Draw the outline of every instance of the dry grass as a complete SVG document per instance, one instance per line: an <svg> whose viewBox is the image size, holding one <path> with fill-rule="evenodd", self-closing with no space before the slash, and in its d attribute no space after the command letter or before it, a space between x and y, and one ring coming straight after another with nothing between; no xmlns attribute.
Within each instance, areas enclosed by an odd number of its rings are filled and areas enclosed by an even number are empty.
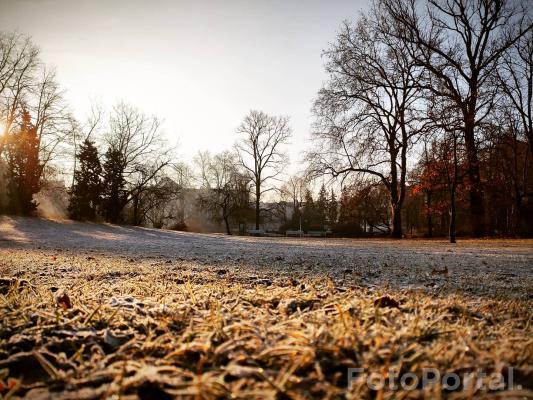
<svg viewBox="0 0 533 400"><path fill-rule="evenodd" d="M0 286L0 391L4 398L115 398L262 398L266 399L391 398L533 398L533 313L531 300L507 297L470 297L460 292L408 290L364 286L354 274L339 282L322 275L295 279L288 273L262 272L260 276L244 266L202 266L190 262L149 258L136 260L123 257L44 250L0 249L0 272L9 277ZM469 387L451 393L437 385L421 387L414 391L371 391L364 383L365 376L394 368L402 372L413 372L419 376L427 366L444 372L503 371L513 366L516 384L522 385L522 390L489 392ZM349 387L347 368L364 367L365 373Z"/></svg>

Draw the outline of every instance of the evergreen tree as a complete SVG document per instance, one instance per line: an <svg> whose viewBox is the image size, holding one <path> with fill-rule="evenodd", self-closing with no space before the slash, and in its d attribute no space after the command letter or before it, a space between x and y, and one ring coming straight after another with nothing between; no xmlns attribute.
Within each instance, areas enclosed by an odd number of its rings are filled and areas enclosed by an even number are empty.
<svg viewBox="0 0 533 400"><path fill-rule="evenodd" d="M347 223L351 217L352 213L351 206L351 198L350 193L348 187L344 186L341 191L340 203L338 219L339 224Z"/></svg>
<svg viewBox="0 0 533 400"><path fill-rule="evenodd" d="M323 229L326 223L327 216L328 212L328 198L326 189L324 184L322 184L321 188L318 194L318 197L316 203L316 223Z"/></svg>
<svg viewBox="0 0 533 400"><path fill-rule="evenodd" d="M24 215L28 215L34 212L38 205L32 196L40 191L41 185L41 177L43 169L43 165L39 158L40 139L37 133L37 128L31 124L30 114L23 110L22 123L19 130L8 137L7 142L7 160L8 170L6 175L7 181L8 205L10 212Z"/></svg>
<svg viewBox="0 0 533 400"><path fill-rule="evenodd" d="M290 229L297 230L301 229L302 219L303 218L302 213L299 207L295 207L297 208L294 208L293 212L287 227Z"/></svg>
<svg viewBox="0 0 533 400"><path fill-rule="evenodd" d="M307 189L304 196L304 204L302 212L302 224L304 230L312 230L317 228L316 225L317 225L316 208L312 195L311 190Z"/></svg>
<svg viewBox="0 0 533 400"><path fill-rule="evenodd" d="M81 146L77 158L79 162L79 167L74 174L74 183L70 193L70 201L68 209L71 218L78 220L95 220L98 208L101 204L102 186L101 178L102 170L101 164L98 155L98 151L93 142L86 140Z"/></svg>
<svg viewBox="0 0 533 400"><path fill-rule="evenodd" d="M118 149L109 148L105 155L105 161L103 167L103 204L105 212L105 216L107 221L112 223L116 223L120 221L122 211L124 207L126 198L125 188L126 182L124 176L124 166L125 164L123 154Z"/></svg>
<svg viewBox="0 0 533 400"><path fill-rule="evenodd" d="M338 216L338 221L334 228L336 232L343 235L351 235L360 233L361 229L356 221L356 201L353 187L350 188L346 186L342 188Z"/></svg>
<svg viewBox="0 0 533 400"><path fill-rule="evenodd" d="M331 191L331 196L328 202L327 209L327 220L330 227L332 227L337 223L338 211L338 204L333 188Z"/></svg>

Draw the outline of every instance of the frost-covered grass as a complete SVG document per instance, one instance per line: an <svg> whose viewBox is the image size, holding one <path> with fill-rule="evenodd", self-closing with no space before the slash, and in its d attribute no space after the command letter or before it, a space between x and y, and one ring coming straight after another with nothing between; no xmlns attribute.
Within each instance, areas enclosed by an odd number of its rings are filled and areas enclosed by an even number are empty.
<svg viewBox="0 0 533 400"><path fill-rule="evenodd" d="M356 398L533 398L533 241L468 241L453 247L442 241L378 241L227 238L219 235L200 235L113 226L4 218L0 220L0 306L0 393L5 397L105 398L115 396L122 398ZM435 383L412 391L391 390L373 391L365 384L367 376L396 369L402 373L411 372L420 377L428 366L444 373L490 372L514 372L515 389L491 392L468 385L450 393ZM363 372L348 385L349 368L364 368Z"/></svg>

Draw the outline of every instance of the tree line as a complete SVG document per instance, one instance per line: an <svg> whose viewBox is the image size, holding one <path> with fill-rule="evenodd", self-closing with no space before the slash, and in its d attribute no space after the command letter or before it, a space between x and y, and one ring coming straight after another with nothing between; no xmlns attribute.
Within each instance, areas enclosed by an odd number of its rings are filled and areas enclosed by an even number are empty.
<svg viewBox="0 0 533 400"><path fill-rule="evenodd" d="M438 191L449 212L449 234L453 242L456 231L457 200L462 195L468 212L468 232L477 237L495 232L495 194L512 197L512 225L519 226L531 211L524 203L531 198L532 114L532 67L533 29L531 12L526 1L442 0L375 0L367 13L361 14L355 23L345 22L336 40L324 53L329 80L320 91L314 105L317 122L315 128L316 150L307 155L313 174L345 178L355 175L380 184L388 194L392 237L401 237L404 233L405 202L411 187L419 184L425 194L428 219L433 211L432 195ZM492 174L497 174L502 185L494 190ZM506 169L493 169L498 157ZM416 169L411 166L411 159L421 157ZM512 192L503 192L508 186L513 186Z"/></svg>
<svg viewBox="0 0 533 400"><path fill-rule="evenodd" d="M258 230L270 220L278 220L280 229L328 230L338 235L386 234L398 238L407 234L448 235L453 242L456 235L525 234L533 233L533 100L533 22L527 2L519 0L374 0L368 11L342 24L335 41L323 52L328 79L317 94L312 110L316 120L312 128L313 147L305 155L305 171L292 177L285 174L288 161L285 151L292 133L288 116L272 116L260 111L250 111L236 130L237 140L232 149L218 154L200 152L191 166L177 160L174 149L164 141L159 119L121 101L108 111L97 107L83 124L71 115L53 71L40 60L39 50L28 37L18 33L0 33L0 119L3 131L0 137L0 156L7 200L0 206L10 213L32 214L37 206L34 196L60 168L70 168L72 177L69 189L69 214L73 219L110 221L160 227L180 213L172 204L181 200L188 186L198 189L197 205L229 232L246 221ZM311 188L321 179L324 183L316 193Z"/></svg>
<svg viewBox="0 0 533 400"><path fill-rule="evenodd" d="M197 199L198 206L209 214L213 220L224 222L227 232L231 234L230 222L254 220L256 229L260 228L262 196L276 189L271 182L277 181L288 161L282 148L291 135L288 117L268 115L264 112L251 110L237 129L240 139L236 141L234 149L220 154L201 153L195 158L194 170L177 159L175 150L164 139L159 119L125 102L119 102L109 110L94 106L90 116L83 124L74 118L63 98L63 93L55 79L55 73L40 60L38 48L29 37L21 34L0 32L0 118L2 131L0 135L0 181L5 182L0 193L0 211L14 214L33 215L38 207L35 197L47 182L69 168L72 176L68 191L68 214L71 219L88 221L103 220L112 223L124 223L162 227L169 220L177 220L177 226L183 226L178 210L173 204L181 199L186 188L191 185L201 189Z"/></svg>

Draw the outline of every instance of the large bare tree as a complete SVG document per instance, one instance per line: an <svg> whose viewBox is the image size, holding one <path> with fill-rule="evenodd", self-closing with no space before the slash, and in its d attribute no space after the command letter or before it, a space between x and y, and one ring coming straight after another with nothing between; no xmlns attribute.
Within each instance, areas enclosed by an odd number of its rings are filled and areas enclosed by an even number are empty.
<svg viewBox="0 0 533 400"><path fill-rule="evenodd" d="M504 56L498 70L498 82L499 86L517 115L522 130L527 140L532 157L533 155L533 30L531 30L515 42Z"/></svg>
<svg viewBox="0 0 533 400"><path fill-rule="evenodd" d="M21 109L28 95L35 87L35 76L41 65L39 57L39 50L33 43L29 37L16 32L6 32L0 31L0 119L2 122L3 130L0 135L5 137L11 130L16 121L22 114ZM2 148L0 142L0 154Z"/></svg>
<svg viewBox="0 0 533 400"><path fill-rule="evenodd" d="M460 160L465 159L463 147L465 147L462 141L461 129L462 123L461 114L454 103L449 101L439 101L437 96L431 95L427 97L429 103L428 110L428 117L431 122L431 137L434 141L433 158L433 168L437 170L438 175L442 177L449 194L449 211L450 221L448 230L450 243L456 243L456 234L457 210L456 203L458 187L464 179L464 173L460 167ZM428 162L426 165L431 166Z"/></svg>
<svg viewBox="0 0 533 400"><path fill-rule="evenodd" d="M62 90L57 82L55 70L51 70L43 67L35 84L32 95L26 102L26 106L32 115L36 126L40 145L39 151L41 160L44 166L43 172L46 173L48 165L56 160L56 164L64 162L69 158L71 153L69 148L72 141L76 134L77 126L77 122L72 115L64 99Z"/></svg>
<svg viewBox="0 0 533 400"><path fill-rule="evenodd" d="M483 192L479 162L480 127L493 108L495 96L494 86L490 84L490 79L503 55L528 32L532 29L531 21L526 18L527 1L513 0L429 0L425 1L409 0L378 0L379 5L387 11L384 34L394 36L406 44L405 48L418 65L423 66L429 73L429 79L423 83L424 88L434 94L454 103L462 117L462 132L467 154L470 211L474 235L479 236L485 233Z"/></svg>
<svg viewBox="0 0 533 400"><path fill-rule="evenodd" d="M12 151L17 142L22 142L26 140L20 134L22 127L30 125L35 129L36 137L35 145L37 149L39 168L36 169L39 188L43 188L51 176L61 169L64 155L69 153L68 144L77 124L68 109L64 100L62 91L56 79L54 71L47 68L40 59L38 47L34 45L30 37L16 32L7 33L0 31L0 157L7 161L14 155L7 154L6 149Z"/></svg>
<svg viewBox="0 0 533 400"><path fill-rule="evenodd" d="M43 166L43 172L47 171L48 164L62 154L65 147L74 131L75 122L69 111L63 98L63 93L58 83L53 69L48 69L41 61L39 57L39 49L34 45L29 37L16 32L8 33L0 32L0 120L3 132L0 132L0 155L6 139L12 131L20 126L24 112L28 112L30 116L32 125L36 126L39 143L39 156Z"/></svg>
<svg viewBox="0 0 533 400"><path fill-rule="evenodd" d="M346 177L350 173L379 179L389 192L392 225L391 236L398 238L402 236L402 226L401 211L405 197L408 156L422 128L417 105L420 99L420 92L416 84L420 77L421 72L400 41L382 34L381 24L383 23L381 10L374 6L369 17L362 15L355 25L344 23L335 43L324 53L327 58L326 70L329 75L329 80L319 93L313 109L317 117L314 135L316 146L307 156L312 174L330 174L334 177Z"/></svg>
<svg viewBox="0 0 533 400"><path fill-rule="evenodd" d="M255 227L258 231L260 224L260 204L262 195L277 188L268 184L272 181L276 180L282 172L287 160L286 155L283 151L283 145L287 143L292 133L289 123L289 118L282 116L271 116L261 111L252 110L244 119L237 131L242 137L236 144L236 148L240 163L251 180L255 193Z"/></svg>
<svg viewBox="0 0 533 400"><path fill-rule="evenodd" d="M107 147L118 155L119 165L117 171L122 177L126 184L126 191L120 196L121 202L114 209L121 211L127 204L132 203L133 207L133 221L136 225L141 222L139 203L146 190L158 179L164 170L172 165L173 157L173 149L166 146L160 131L160 122L156 117L147 115L133 106L121 102L116 105L111 112L109 129L111 133L106 137ZM110 220L115 223L118 219L118 215L111 215Z"/></svg>

